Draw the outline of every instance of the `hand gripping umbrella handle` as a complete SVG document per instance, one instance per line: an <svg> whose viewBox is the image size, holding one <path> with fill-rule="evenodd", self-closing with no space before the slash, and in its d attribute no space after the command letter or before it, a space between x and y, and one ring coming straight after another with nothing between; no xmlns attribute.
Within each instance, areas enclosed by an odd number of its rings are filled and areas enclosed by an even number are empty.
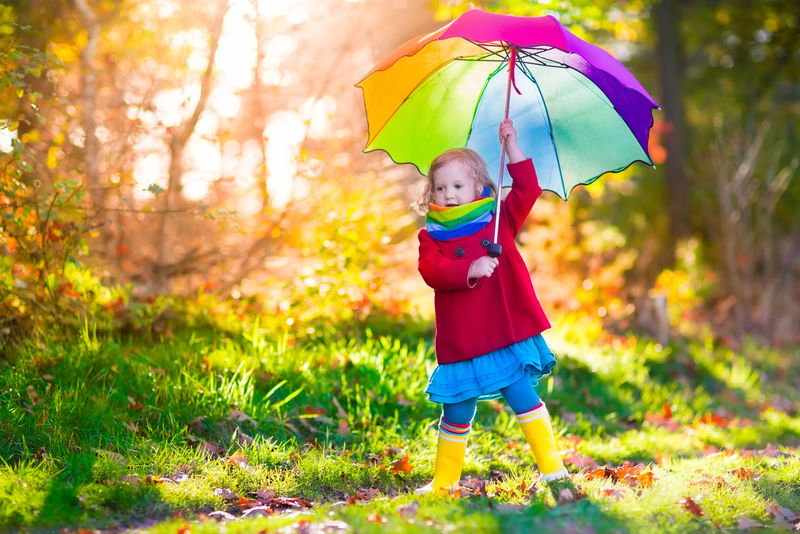
<svg viewBox="0 0 800 534"><path fill-rule="evenodd" d="M505 148L506 140L504 136L501 140L501 154L499 170L497 195L496 202L494 233L493 242L488 246L487 250L489 257L499 257L502 252L502 247L498 241L501 201L505 161ZM509 67L505 103L504 120L508 118L509 113L510 91L513 81L517 50L516 46L512 45L510 50L509 59ZM515 85L515 90L519 91Z"/></svg>

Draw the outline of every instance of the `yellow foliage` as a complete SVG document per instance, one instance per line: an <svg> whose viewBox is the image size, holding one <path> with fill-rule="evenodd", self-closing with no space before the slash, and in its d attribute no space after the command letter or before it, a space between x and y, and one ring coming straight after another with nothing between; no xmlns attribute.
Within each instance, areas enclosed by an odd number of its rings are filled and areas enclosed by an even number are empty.
<svg viewBox="0 0 800 534"><path fill-rule="evenodd" d="M51 46L52 53L57 57L57 59L66 64L77 62L79 58L79 54L75 47L68 43L53 43ZM82 34L84 39L85 42L85 34Z"/></svg>
<svg viewBox="0 0 800 534"><path fill-rule="evenodd" d="M58 164L58 151L59 151L58 147L52 146L48 150L46 160L46 164L49 169L54 169Z"/></svg>

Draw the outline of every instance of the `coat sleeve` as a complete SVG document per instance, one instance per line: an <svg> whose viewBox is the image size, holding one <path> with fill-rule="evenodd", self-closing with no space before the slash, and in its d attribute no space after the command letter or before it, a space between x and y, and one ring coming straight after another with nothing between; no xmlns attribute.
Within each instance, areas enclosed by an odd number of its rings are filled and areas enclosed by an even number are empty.
<svg viewBox="0 0 800 534"><path fill-rule="evenodd" d="M424 229L419 232L419 258L418 269L426 284L436 290L458 290L472 287L467 279L471 262L446 257L433 238Z"/></svg>
<svg viewBox="0 0 800 534"><path fill-rule="evenodd" d="M542 193L532 161L530 158L518 162L506 165L513 180L513 187L501 206L501 216L512 227L514 237L516 236L532 208L535 202Z"/></svg>

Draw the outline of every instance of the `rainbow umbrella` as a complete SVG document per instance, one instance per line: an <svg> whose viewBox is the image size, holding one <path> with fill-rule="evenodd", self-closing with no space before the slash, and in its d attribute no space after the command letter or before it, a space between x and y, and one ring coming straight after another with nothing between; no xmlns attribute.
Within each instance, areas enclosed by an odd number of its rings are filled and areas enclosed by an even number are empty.
<svg viewBox="0 0 800 534"><path fill-rule="evenodd" d="M566 199L576 185L591 183L606 172L619 172L637 160L652 165L648 149L648 133L653 123L652 110L659 106L635 78L609 53L576 37L551 16L521 17L469 10L439 30L409 40L383 59L358 85L363 91L370 135L364 151L383 149L398 163L413 163L424 175L435 156L452 147L470 147L482 155L491 169L499 166L498 183L503 186L503 149L498 150L497 126L502 119L511 115L518 133L520 149L534 161L540 185Z"/></svg>

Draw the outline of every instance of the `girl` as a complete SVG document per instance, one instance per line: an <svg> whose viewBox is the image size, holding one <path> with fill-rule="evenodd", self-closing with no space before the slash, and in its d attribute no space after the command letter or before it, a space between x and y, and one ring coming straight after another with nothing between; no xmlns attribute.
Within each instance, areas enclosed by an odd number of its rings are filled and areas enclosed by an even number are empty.
<svg viewBox="0 0 800 534"><path fill-rule="evenodd" d="M426 391L430 399L443 405L439 428L437 452L433 482L416 491L443 493L458 486L468 437L478 401L503 396L514 411L545 482L568 477L556 446L547 410L534 388L540 377L549 373L557 362L540 333L550 325L534 292L529 273L513 240L541 192L531 160L525 158L517 144L517 134L510 119L506 119L498 126L509 162L507 167L514 185L501 210L498 241L504 250L500 258L489 257L485 252L493 236L495 191L482 158L471 149L453 149L438 156L431 165L427 184L415 207L426 215L426 226L419 234L419 270L425 282L434 289L436 326L435 343L437 366L431 375Z"/></svg>

